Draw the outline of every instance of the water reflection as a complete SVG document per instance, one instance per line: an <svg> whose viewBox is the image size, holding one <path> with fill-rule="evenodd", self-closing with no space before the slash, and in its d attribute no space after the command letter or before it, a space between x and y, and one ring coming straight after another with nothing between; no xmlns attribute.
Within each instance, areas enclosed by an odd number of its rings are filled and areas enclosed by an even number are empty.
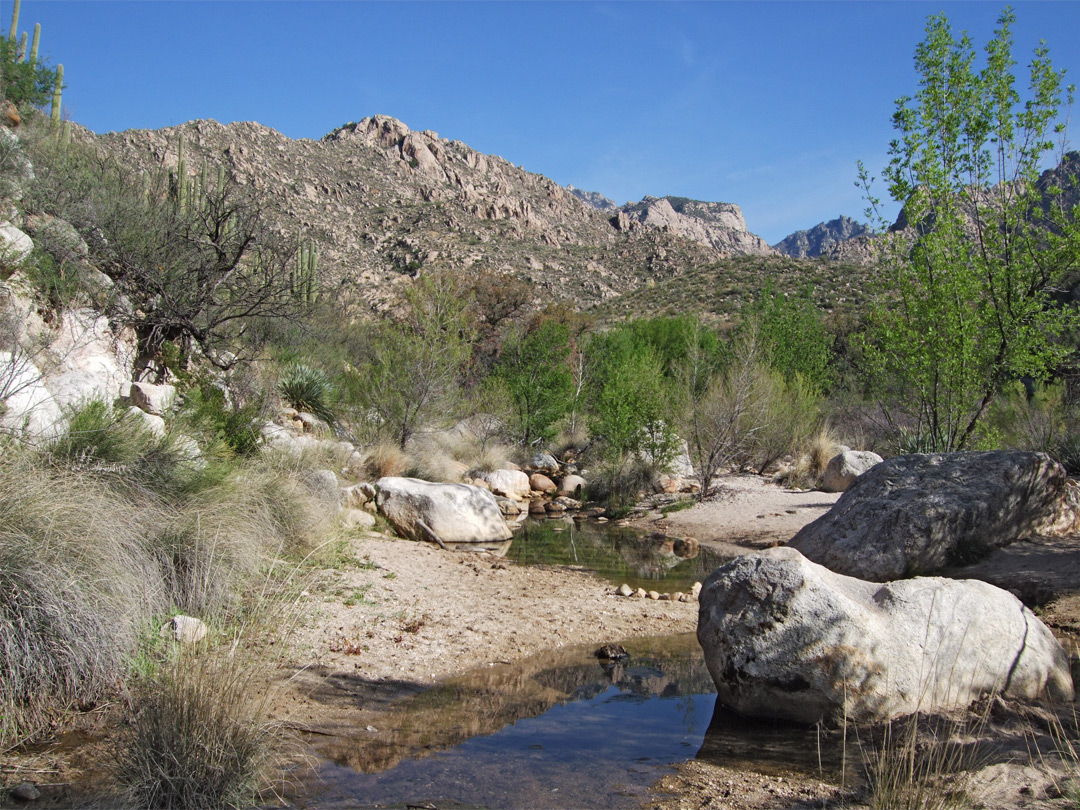
<svg viewBox="0 0 1080 810"><path fill-rule="evenodd" d="M578 522L566 520L528 520L517 530L507 556L520 564L548 564L574 566L593 572L615 585L626 583L632 587L671 592L688 591L695 581L703 581L706 575L730 559L713 550L676 539L650 535L637 530L608 523Z"/></svg>
<svg viewBox="0 0 1080 810"><path fill-rule="evenodd" d="M638 807L645 788L658 778L660 767L693 757L700 746L715 700L713 685L692 633L673 637L623 642L632 656L625 662L600 664L589 647L547 652L516 664L484 669L404 699L381 721L379 733L332 739L318 746L318 752L329 760L320 771L321 791L299 805L320 810L432 803L439 807Z"/></svg>

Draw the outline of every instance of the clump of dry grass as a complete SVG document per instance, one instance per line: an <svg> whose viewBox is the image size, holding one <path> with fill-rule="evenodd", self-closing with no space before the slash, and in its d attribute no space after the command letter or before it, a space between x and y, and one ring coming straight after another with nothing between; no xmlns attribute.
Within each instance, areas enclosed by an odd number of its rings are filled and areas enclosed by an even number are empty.
<svg viewBox="0 0 1080 810"><path fill-rule="evenodd" d="M973 733L977 738L986 725L989 714L989 708L985 712L962 717L945 717L920 713L888 722L870 734L874 740L862 748L869 806L881 810L947 810L972 806L971 775L979 764L979 747L969 739Z"/></svg>
<svg viewBox="0 0 1080 810"><path fill-rule="evenodd" d="M798 455L796 462L793 466L781 472L777 477L777 482L789 487L798 488L812 488L819 485L829 462L840 450L840 443L826 426L813 435L807 444Z"/></svg>
<svg viewBox="0 0 1080 810"><path fill-rule="evenodd" d="M7 451L0 463L0 747L34 735L58 712L78 701L96 701L113 687L140 630L149 617L165 607L164 592L152 558L141 542L152 515L90 478L33 464L26 456Z"/></svg>
<svg viewBox="0 0 1080 810"><path fill-rule="evenodd" d="M230 643L214 645L204 642L175 649L150 677L136 687L131 704L131 715L114 768L115 778L134 807L190 810L249 807L257 803L260 788L264 785L278 733L267 717L267 689L257 681L256 673L264 670L263 663L252 656L250 651L239 646L239 635Z"/></svg>
<svg viewBox="0 0 1080 810"><path fill-rule="evenodd" d="M393 477L400 476L414 464L408 454L395 444L381 443L370 448L367 452L364 462L364 468L368 476L373 480L384 477Z"/></svg>

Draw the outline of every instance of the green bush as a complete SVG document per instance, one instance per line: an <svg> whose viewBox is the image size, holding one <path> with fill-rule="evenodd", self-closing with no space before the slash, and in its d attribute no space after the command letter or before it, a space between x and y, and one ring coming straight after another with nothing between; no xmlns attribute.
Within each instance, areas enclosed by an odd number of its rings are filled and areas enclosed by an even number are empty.
<svg viewBox="0 0 1080 810"><path fill-rule="evenodd" d="M333 409L334 387L321 369L302 363L293 363L284 370L279 385L279 390L284 400L293 408L311 413L331 425L335 423L335 414Z"/></svg>
<svg viewBox="0 0 1080 810"><path fill-rule="evenodd" d="M185 392L179 418L204 440L205 444L219 443L225 446L230 455L238 457L251 457L260 450L258 422L262 409L260 402L252 402L239 407L230 405L222 388L203 378Z"/></svg>

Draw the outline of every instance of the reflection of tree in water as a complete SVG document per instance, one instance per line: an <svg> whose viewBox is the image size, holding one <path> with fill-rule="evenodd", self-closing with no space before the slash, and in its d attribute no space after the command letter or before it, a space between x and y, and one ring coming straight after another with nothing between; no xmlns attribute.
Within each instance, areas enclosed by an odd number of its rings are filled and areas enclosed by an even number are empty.
<svg viewBox="0 0 1080 810"><path fill-rule="evenodd" d="M661 583L665 592L688 591L694 581L703 581L706 575L728 560L711 550L662 536L654 536L629 528L589 522L537 521L526 521L516 534L508 556L518 563L562 565L580 567L597 573L615 584L627 583L634 587L657 589Z"/></svg>
<svg viewBox="0 0 1080 810"><path fill-rule="evenodd" d="M600 664L593 656L592 648L568 648L546 652L510 666L482 669L403 699L374 724L385 731L377 736L335 737L319 742L320 753L333 761L370 774L387 770L406 757L418 757L452 747L472 737L491 734L523 718L539 716L555 705L591 699L614 687L623 694L615 698L642 701L653 698L713 693L715 689L693 633L658 639L640 639L624 642L632 657L624 662Z"/></svg>

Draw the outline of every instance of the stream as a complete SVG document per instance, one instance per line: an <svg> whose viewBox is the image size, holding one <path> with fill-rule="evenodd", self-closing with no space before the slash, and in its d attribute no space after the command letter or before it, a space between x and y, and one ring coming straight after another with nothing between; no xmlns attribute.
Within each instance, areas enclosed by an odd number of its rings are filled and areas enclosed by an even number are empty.
<svg viewBox="0 0 1080 810"><path fill-rule="evenodd" d="M378 724L345 736L311 741L320 759L317 776L293 802L306 810L343 810L347 808L639 808L647 801L649 788L673 765L697 757L737 765L750 764L765 771L819 773L832 765L813 729L748 721L716 705L715 688L693 633L622 641L631 657L621 662L599 661L594 654L596 647L612 640L599 638L594 645L546 651L521 661L478 669L428 689L393 699ZM672 540L613 525L557 520L527 520L516 530L505 556L522 565L565 565L593 572L609 582L665 592L687 591L727 559L709 548L693 548L684 558L675 553Z"/></svg>

